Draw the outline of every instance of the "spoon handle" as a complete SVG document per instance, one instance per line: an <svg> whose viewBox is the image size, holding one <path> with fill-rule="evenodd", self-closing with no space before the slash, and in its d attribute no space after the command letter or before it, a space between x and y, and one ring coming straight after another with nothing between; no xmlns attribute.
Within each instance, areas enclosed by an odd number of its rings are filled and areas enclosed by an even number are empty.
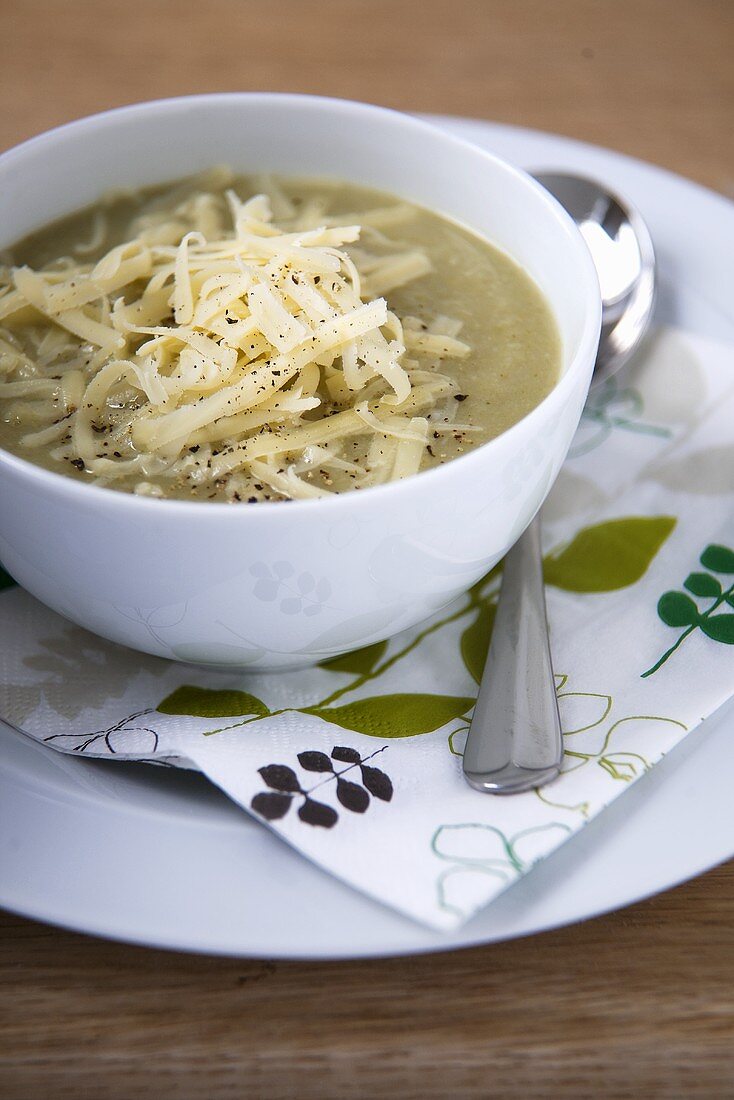
<svg viewBox="0 0 734 1100"><path fill-rule="evenodd" d="M517 793L546 784L559 774L563 753L562 738L548 635L540 542L540 520L536 518L506 556L501 589L489 652L464 753L463 766L466 779L477 790L497 794Z"/></svg>

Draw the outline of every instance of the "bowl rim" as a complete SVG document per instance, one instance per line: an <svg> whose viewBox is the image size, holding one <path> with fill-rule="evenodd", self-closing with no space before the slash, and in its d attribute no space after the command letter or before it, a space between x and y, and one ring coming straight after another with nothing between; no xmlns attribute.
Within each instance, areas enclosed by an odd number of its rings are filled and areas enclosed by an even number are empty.
<svg viewBox="0 0 734 1100"><path fill-rule="evenodd" d="M573 389L585 362L596 353L601 326L601 293L592 257L573 219L556 199L527 172L508 161L415 115L362 101L298 93L254 91L194 94L142 101L83 116L36 135L0 153L0 166L4 167L32 149L62 139L68 132L81 133L97 130L111 120L197 104L278 103L297 109L307 104L345 113L358 112L397 121L441 140L446 146L470 151L479 162L492 163L541 196L549 212L560 224L570 245L575 249L580 266L586 268L583 327L576 351L562 376L540 403L498 435L461 455L401 480L318 498L283 501L258 501L256 510L233 507L231 502L149 497L77 480L56 471L49 470L0 447L0 465L61 497L85 500L128 511L153 508L160 517L174 513L212 517L273 515L282 512L285 517L306 508L311 516L325 509L343 509L365 498L376 503L387 495L396 498L407 493L419 478L421 486L428 487L428 478L438 491L441 482L464 470L471 477L471 463L477 467L513 433L530 429ZM468 223L463 223L469 230L483 236Z"/></svg>

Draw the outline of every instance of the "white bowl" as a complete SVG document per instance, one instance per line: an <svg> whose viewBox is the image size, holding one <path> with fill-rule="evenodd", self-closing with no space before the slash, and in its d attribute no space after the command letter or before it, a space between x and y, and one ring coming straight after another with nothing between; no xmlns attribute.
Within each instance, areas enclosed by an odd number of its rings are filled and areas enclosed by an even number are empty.
<svg viewBox="0 0 734 1100"><path fill-rule="evenodd" d="M540 406L499 437L452 462L397 483L327 499L242 506L149 499L83 484L0 451L0 558L19 583L49 607L94 632L139 650L196 664L293 668L380 640L420 621L461 593L500 559L534 517L557 475L577 425L590 382L600 329L600 295L591 257L572 220L544 190L520 170L411 116L357 103L295 95L225 94L152 102L93 116L34 138L0 157L0 247L120 186L144 186L184 176L224 161L236 170L339 177L389 191L458 219L513 256L535 280L551 304L563 341L562 378Z"/></svg>

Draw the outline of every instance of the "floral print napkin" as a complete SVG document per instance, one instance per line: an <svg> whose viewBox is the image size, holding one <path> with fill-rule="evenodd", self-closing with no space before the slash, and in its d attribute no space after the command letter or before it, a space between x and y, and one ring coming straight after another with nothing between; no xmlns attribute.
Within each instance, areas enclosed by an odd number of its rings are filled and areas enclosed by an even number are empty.
<svg viewBox="0 0 734 1100"><path fill-rule="evenodd" d="M218 672L149 658L98 639L51 613L8 580L0 599L0 715L52 749L75 754L199 769L247 811L309 858L356 888L434 928L454 928L499 894L619 796L734 691L734 351L696 336L669 329L658 332L626 372L592 392L566 464L544 509L545 571L557 688L565 739L564 772L551 786L510 798L495 798L470 790L461 776L461 754L490 636L500 579L498 568L433 619L402 635L300 672L281 674ZM263 597L296 613L309 593L308 578L296 577L288 562L278 562L253 580Z"/></svg>

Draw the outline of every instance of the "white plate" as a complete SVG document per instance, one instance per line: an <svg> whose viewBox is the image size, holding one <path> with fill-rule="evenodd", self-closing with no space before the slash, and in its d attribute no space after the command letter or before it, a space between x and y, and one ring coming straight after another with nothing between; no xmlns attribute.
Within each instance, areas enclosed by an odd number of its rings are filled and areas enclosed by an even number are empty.
<svg viewBox="0 0 734 1100"><path fill-rule="evenodd" d="M57 924L134 942L205 952L289 958L337 958L409 953L469 946L529 934L623 906L689 878L734 855L734 815L731 811L730 775L734 769L734 701L721 709L602 815L458 932L447 936L428 931L331 879L251 820L199 776L147 767L70 759L31 742L6 727L0 728L0 905ZM729 300L730 243L734 236L734 204L682 179L620 155L553 136L479 122L442 119L441 124L527 168L569 168L600 177L634 200L649 223L660 260L662 318L717 338L734 340L734 315Z"/></svg>

